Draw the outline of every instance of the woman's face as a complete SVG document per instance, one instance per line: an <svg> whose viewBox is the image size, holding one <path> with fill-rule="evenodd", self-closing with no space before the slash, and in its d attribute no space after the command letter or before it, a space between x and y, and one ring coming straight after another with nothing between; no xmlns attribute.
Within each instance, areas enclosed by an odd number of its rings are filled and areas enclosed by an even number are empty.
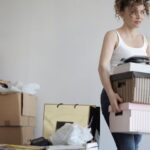
<svg viewBox="0 0 150 150"><path fill-rule="evenodd" d="M127 6L123 12L121 12L121 16L125 24L131 28L138 28L142 22L145 16L145 9L144 5L137 5L133 7L132 8L128 7Z"/></svg>

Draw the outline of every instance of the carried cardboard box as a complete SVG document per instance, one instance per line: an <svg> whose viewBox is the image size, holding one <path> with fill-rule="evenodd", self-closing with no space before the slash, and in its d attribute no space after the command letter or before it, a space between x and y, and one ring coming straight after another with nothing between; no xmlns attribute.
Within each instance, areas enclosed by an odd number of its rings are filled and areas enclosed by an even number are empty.
<svg viewBox="0 0 150 150"><path fill-rule="evenodd" d="M110 114L109 118L110 124L110 128L111 132L129 133L150 133L150 105L129 103L123 103L119 105L121 106L120 107L122 111L123 112L117 113L112 112L111 108L109 108Z"/></svg>
<svg viewBox="0 0 150 150"><path fill-rule="evenodd" d="M23 144L27 145L25 144L30 144L30 140L34 138L34 128L32 127L18 127L12 126L14 127L0 127L0 144Z"/></svg>
<svg viewBox="0 0 150 150"><path fill-rule="evenodd" d="M132 72L130 71L134 72L132 71L137 72L146 73L150 73L150 65L149 64L137 63L129 62L131 63L126 63L119 65L115 67L114 67L112 72L114 73L112 74L117 74L127 72Z"/></svg>
<svg viewBox="0 0 150 150"><path fill-rule="evenodd" d="M112 74L110 78L111 80L112 86L114 91L120 95L120 97L122 97L124 102L140 103L143 104L150 104L150 73L131 72L124 72L126 73L121 73L113 75Z"/></svg>
<svg viewBox="0 0 150 150"><path fill-rule="evenodd" d="M0 94L0 126L35 126L36 107L36 97L32 95L23 93L10 93L6 94Z"/></svg>

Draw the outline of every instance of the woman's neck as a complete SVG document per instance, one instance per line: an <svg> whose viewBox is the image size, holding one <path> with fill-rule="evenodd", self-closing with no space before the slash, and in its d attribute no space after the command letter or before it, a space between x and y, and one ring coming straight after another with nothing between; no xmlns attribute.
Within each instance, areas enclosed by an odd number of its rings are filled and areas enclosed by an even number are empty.
<svg viewBox="0 0 150 150"><path fill-rule="evenodd" d="M137 36L139 34L139 30L138 32L137 28L130 28L124 25L117 30L121 32L121 33L127 35L125 36L133 37Z"/></svg>

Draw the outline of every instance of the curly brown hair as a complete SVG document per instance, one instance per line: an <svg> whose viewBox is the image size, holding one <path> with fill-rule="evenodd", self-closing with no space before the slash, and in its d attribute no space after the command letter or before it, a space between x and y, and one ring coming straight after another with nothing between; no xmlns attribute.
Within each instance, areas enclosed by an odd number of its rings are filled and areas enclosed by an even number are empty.
<svg viewBox="0 0 150 150"><path fill-rule="evenodd" d="M149 6L150 8L149 0L115 0L115 5L114 5L116 16L119 16L120 12L124 11L126 7L131 7L131 8L135 6L135 5L139 5L142 4L146 7L145 8L146 15L149 15Z"/></svg>

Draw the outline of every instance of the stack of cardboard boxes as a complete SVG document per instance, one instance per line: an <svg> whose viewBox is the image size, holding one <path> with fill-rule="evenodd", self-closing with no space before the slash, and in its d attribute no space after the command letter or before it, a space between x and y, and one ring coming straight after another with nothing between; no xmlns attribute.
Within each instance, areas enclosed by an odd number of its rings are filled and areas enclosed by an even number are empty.
<svg viewBox="0 0 150 150"><path fill-rule="evenodd" d="M119 94L123 99L123 103L119 105L122 111L123 112L116 113L112 112L111 108L110 111L110 128L111 132L132 133L150 133L150 65L144 64L132 63L128 63L116 67L115 70L116 70L115 74L111 75L111 80L112 86L115 92Z"/></svg>
<svg viewBox="0 0 150 150"><path fill-rule="evenodd" d="M7 94L0 94L0 143L3 144L29 144L30 140L30 139L34 138L35 117L36 115L36 96L31 95L23 93L9 93Z"/></svg>

